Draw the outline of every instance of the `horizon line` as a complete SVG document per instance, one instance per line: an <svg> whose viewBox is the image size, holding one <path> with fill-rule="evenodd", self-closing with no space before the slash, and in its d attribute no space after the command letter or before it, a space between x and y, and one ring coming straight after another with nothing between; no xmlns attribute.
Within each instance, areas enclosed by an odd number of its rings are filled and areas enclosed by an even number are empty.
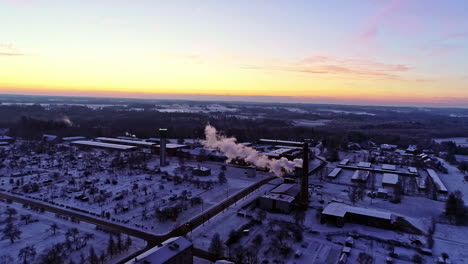
<svg viewBox="0 0 468 264"><path fill-rule="evenodd" d="M451 100L458 99L467 100L461 102L457 105L453 105L449 102L432 102L434 103L411 101L393 101L363 100L360 101L351 99L332 97L317 97L285 96L255 95L229 95L207 94L185 94L141 93L132 93L112 92L84 94L57 94L40 92L36 93L0 92L0 96L22 96L71 98L69 97L84 98L122 99L127 99L177 101L220 102L258 103L285 104L318 105L364 106L371 107L399 107L418 108L422 107L429 108L445 108L468 109L468 98L443 98ZM281 98L290 101L279 101ZM322 101L313 101L315 100L324 100ZM150 99L148 96L152 96Z"/></svg>

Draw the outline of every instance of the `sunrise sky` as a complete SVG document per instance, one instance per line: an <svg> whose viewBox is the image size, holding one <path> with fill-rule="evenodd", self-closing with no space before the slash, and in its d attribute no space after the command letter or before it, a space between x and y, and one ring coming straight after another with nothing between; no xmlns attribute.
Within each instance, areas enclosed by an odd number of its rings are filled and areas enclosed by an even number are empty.
<svg viewBox="0 0 468 264"><path fill-rule="evenodd" d="M231 98L260 98L265 101L411 105L468 106L468 0L260 0L186 0L83 0L79 1L49 0L0 0L0 93L158 98Z"/></svg>

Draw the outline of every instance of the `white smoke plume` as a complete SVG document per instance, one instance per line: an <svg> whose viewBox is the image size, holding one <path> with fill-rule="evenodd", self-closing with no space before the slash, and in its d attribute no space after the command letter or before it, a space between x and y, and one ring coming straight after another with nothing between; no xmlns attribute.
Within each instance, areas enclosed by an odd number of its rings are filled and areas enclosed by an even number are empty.
<svg viewBox="0 0 468 264"><path fill-rule="evenodd" d="M201 141L205 147L219 150L231 161L232 159L239 158L258 167L269 169L272 172L277 176L283 176L283 169L289 173L293 172L296 166L302 166L302 159L294 159L294 161L290 161L283 157L279 159L271 159L252 148L236 143L237 139L233 137L228 137L218 134L216 128L208 124L205 128L205 132L206 140Z"/></svg>
<svg viewBox="0 0 468 264"><path fill-rule="evenodd" d="M59 122L60 121L66 124L67 126L72 127L73 125L73 123L68 116L63 116L59 118Z"/></svg>

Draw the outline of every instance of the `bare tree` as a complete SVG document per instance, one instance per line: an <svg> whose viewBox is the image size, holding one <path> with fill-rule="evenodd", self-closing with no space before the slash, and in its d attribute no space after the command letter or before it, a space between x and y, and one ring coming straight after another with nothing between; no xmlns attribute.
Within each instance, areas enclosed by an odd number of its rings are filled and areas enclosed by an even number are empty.
<svg viewBox="0 0 468 264"><path fill-rule="evenodd" d="M23 264L27 264L32 262L34 259L36 255L36 251L34 246L26 246L20 250L18 254L18 258Z"/></svg>
<svg viewBox="0 0 468 264"><path fill-rule="evenodd" d="M222 257L224 254L224 246L219 234L220 233L215 233L212 238L211 243L208 251L217 257Z"/></svg>
<svg viewBox="0 0 468 264"><path fill-rule="evenodd" d="M6 226L3 231L4 235L1 240L6 239L10 239L11 243L14 243L15 240L20 238L22 232L15 226L14 227L13 223L9 222Z"/></svg>

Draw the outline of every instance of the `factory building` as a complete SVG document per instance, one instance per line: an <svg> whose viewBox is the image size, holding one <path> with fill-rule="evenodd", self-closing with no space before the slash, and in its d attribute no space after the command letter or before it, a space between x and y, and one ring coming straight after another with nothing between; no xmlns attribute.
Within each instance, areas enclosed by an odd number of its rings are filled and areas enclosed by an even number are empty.
<svg viewBox="0 0 468 264"><path fill-rule="evenodd" d="M269 193L260 197L259 202L262 209L271 211L275 211L283 213L288 213L292 210L294 202L298 196L300 192L300 185L296 184L281 184Z"/></svg>
<svg viewBox="0 0 468 264"><path fill-rule="evenodd" d="M163 242L159 245L143 253L130 261L126 262L126 264L193 264L193 245L190 241L183 237L173 237Z"/></svg>
<svg viewBox="0 0 468 264"><path fill-rule="evenodd" d="M389 213L365 208L356 207L340 203L330 203L325 208L321 214L321 223L329 222L333 222L339 227L343 227L346 222L349 222L390 229L392 228L393 219L393 215Z"/></svg>
<svg viewBox="0 0 468 264"><path fill-rule="evenodd" d="M182 144L178 144L169 143L165 144L166 155L169 156L175 156L178 151L183 149L187 149L188 147L189 146ZM161 145L156 145L155 148L154 152L159 155L161 151Z"/></svg>
<svg viewBox="0 0 468 264"><path fill-rule="evenodd" d="M370 172L368 171L360 170L356 170L353 175L351 179L354 182L367 182L367 180L369 176Z"/></svg>
<svg viewBox="0 0 468 264"><path fill-rule="evenodd" d="M446 187L441 180L438 174L432 169L427 169L427 171L429 175L429 177L428 177L432 182L439 193L444 194L448 193L448 191Z"/></svg>
<svg viewBox="0 0 468 264"><path fill-rule="evenodd" d="M93 141L84 140L80 140L78 141L74 141L70 144L75 145L80 147L89 148L94 148L105 149L115 151L120 151L124 152L129 151L133 151L137 149L137 147L133 146L124 145L108 143Z"/></svg>
<svg viewBox="0 0 468 264"><path fill-rule="evenodd" d="M121 139L115 138L99 137L94 140L101 142L115 144L133 146L143 148L154 148L155 144L154 143L141 141L135 140Z"/></svg>
<svg viewBox="0 0 468 264"><path fill-rule="evenodd" d="M387 187L393 187L397 185L399 180L399 178L397 174L389 173L384 173L383 175L382 182L382 186Z"/></svg>

